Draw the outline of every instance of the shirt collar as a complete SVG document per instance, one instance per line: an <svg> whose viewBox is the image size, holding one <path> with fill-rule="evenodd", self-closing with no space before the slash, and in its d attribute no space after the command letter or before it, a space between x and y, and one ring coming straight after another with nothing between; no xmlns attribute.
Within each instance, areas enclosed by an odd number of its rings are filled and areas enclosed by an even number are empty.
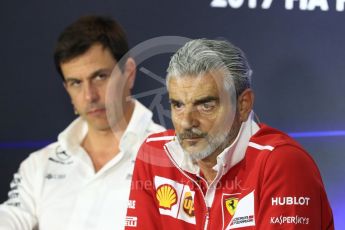
<svg viewBox="0 0 345 230"><path fill-rule="evenodd" d="M148 127L152 121L152 112L143 105L138 101L134 100L135 105L133 113L126 129L124 133L121 138L119 148L120 146L120 151L124 151L125 152L132 149L135 145L132 143L136 143L141 140L142 140L144 135L146 135L146 131Z"/></svg>
<svg viewBox="0 0 345 230"><path fill-rule="evenodd" d="M80 147L81 143L85 137L87 133L88 129L87 124L81 117L78 117L62 132L58 135L58 142L61 146L63 150L72 151L79 147Z"/></svg>
<svg viewBox="0 0 345 230"><path fill-rule="evenodd" d="M258 125L253 119L253 112L251 112L246 122L243 122L241 126L240 130L235 140L230 146L223 150L223 152L218 155L217 160L217 164L212 168L216 171L220 171L223 167L223 174L225 174L231 168L238 163L243 159L244 159L246 150L247 149L250 138L259 130L259 126Z"/></svg>
<svg viewBox="0 0 345 230"><path fill-rule="evenodd" d="M246 122L242 123L240 130L236 138L233 143L219 154L217 158L217 163L213 169L217 171L221 170L224 174L232 167L243 159L251 136L255 134L259 129L259 127L253 119L253 112L251 112ZM181 168L186 171L194 174L198 174L200 170L195 160L194 160L187 154L185 154L176 137L175 140L167 143L166 147L169 153L177 165Z"/></svg>
<svg viewBox="0 0 345 230"><path fill-rule="evenodd" d="M121 151L126 152L131 150L139 140L143 139L146 130L152 121L152 112L149 110L137 100L134 100L134 110L130 120L126 129L124 133L121 138L119 147ZM58 141L61 146L63 150L71 151L75 150L80 147L81 143L87 134L88 128L86 121L80 117L78 117L58 136Z"/></svg>

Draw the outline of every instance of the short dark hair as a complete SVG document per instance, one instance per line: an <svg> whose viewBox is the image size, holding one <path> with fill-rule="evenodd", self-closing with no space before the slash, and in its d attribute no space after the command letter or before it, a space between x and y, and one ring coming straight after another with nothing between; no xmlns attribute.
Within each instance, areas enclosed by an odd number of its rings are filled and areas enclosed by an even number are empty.
<svg viewBox="0 0 345 230"><path fill-rule="evenodd" d="M64 81L64 77L61 68L60 64L67 62L76 57L85 53L93 45L99 43L105 48L109 49L116 61L120 61L129 50L128 42L124 31L120 25L116 21L111 18L102 16L83 16L67 27L64 30L60 35L57 42L54 53L54 58L56 69Z"/></svg>

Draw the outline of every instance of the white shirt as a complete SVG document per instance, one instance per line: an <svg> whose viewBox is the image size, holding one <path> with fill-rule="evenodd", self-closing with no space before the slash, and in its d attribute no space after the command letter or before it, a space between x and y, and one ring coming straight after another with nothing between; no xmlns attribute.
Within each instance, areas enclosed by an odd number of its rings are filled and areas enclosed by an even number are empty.
<svg viewBox="0 0 345 230"><path fill-rule="evenodd" d="M69 125L58 137L58 141L32 154L22 162L18 173L14 175L8 200L0 206L0 230L30 230L34 229L47 230L112 230L123 229L128 202L132 174L136 155L141 144L148 135L155 132L163 131L165 129L152 121L152 113L136 100L134 111L128 126L120 140L120 152L101 169L96 173L89 156L80 145L88 130L86 122L79 117Z"/></svg>

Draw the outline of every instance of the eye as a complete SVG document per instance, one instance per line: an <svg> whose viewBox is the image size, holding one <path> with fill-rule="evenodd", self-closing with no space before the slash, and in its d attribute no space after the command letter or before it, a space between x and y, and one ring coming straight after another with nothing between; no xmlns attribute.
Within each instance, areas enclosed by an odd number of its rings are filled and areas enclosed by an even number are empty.
<svg viewBox="0 0 345 230"><path fill-rule="evenodd" d="M184 106L183 103L176 101L172 101L170 102L173 109L177 111L181 111L182 110Z"/></svg>
<svg viewBox="0 0 345 230"><path fill-rule="evenodd" d="M95 80L100 81L98 80L103 80L107 79L109 75L105 73L101 73L95 77Z"/></svg>
<svg viewBox="0 0 345 230"><path fill-rule="evenodd" d="M204 112L209 112L215 109L216 105L216 101L211 101L203 103L198 106L199 110L203 111Z"/></svg>
<svg viewBox="0 0 345 230"><path fill-rule="evenodd" d="M80 86L81 85L81 81L79 80L72 80L68 82L68 84L70 87L74 87L75 88Z"/></svg>

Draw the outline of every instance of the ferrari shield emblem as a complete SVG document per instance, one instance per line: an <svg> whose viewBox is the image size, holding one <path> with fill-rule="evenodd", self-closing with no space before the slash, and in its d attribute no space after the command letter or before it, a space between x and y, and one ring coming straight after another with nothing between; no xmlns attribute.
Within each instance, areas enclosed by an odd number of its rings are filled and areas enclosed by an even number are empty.
<svg viewBox="0 0 345 230"><path fill-rule="evenodd" d="M237 199L239 198L232 197L234 198L229 198L225 200L225 205L227 210L231 216L233 216L236 210L237 205L239 200Z"/></svg>

